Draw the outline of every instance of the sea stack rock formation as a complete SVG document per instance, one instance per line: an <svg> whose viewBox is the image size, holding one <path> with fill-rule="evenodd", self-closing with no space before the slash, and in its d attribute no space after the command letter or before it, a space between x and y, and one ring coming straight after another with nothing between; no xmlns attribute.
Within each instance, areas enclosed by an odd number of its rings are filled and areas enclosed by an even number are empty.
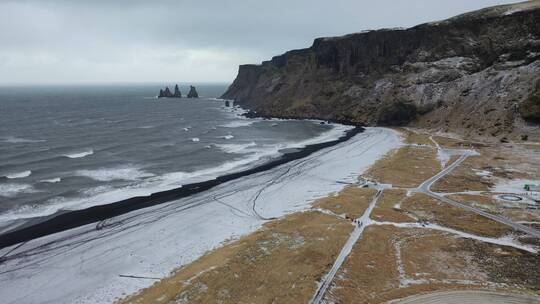
<svg viewBox="0 0 540 304"><path fill-rule="evenodd" d="M158 97L159 98L180 98L182 97L178 85L175 85L174 95L167 86L165 89L166 90L160 89L160 91Z"/></svg>
<svg viewBox="0 0 540 304"><path fill-rule="evenodd" d="M538 95L540 84L540 0L493 7L461 15L442 21L423 24L407 29L384 29L351 34L339 37L317 38L310 48L291 51L258 65L241 65L236 80L221 98L235 100L238 104L263 116L316 118L349 122L368 125L410 125L444 131L456 132L467 136L498 139L540 138Z"/></svg>
<svg viewBox="0 0 540 304"><path fill-rule="evenodd" d="M189 98L198 98L199 96L197 91L195 87L194 86L190 86L190 90L187 96Z"/></svg>
<svg viewBox="0 0 540 304"><path fill-rule="evenodd" d="M181 98L182 97L181 93L177 84L176 83L174 92L173 97L177 98Z"/></svg>

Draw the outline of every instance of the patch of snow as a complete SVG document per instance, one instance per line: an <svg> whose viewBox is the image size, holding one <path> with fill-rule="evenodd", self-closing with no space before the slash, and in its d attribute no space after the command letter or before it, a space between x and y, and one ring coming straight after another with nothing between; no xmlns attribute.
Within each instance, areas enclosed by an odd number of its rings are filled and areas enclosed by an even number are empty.
<svg viewBox="0 0 540 304"><path fill-rule="evenodd" d="M486 170L482 170L474 169L475 168L471 169L474 171L477 176L486 177L492 176L492 172Z"/></svg>
<svg viewBox="0 0 540 304"><path fill-rule="evenodd" d="M7 260L3 262L0 277L0 293L5 303L112 303L118 298L151 285L155 281L120 277L123 274L152 277L165 277L174 269L192 262L207 252L231 240L255 231L267 222L254 214L253 210L265 217L279 217L292 212L308 210L314 198L319 194L337 192L347 185L335 181L349 180L356 183L356 177L386 153L402 144L396 131L382 128L367 128L365 132L359 134L347 141L267 171L237 179L190 197L139 210L107 220L103 229L95 230L96 224L91 224L27 242L23 246L0 249L0 256L9 252Z"/></svg>
<svg viewBox="0 0 540 304"><path fill-rule="evenodd" d="M503 15L508 16L506 15L511 15L522 11L524 10L520 8L513 8L509 10L504 13Z"/></svg>
<svg viewBox="0 0 540 304"><path fill-rule="evenodd" d="M464 238L472 239L488 243L499 245L512 247L533 253L538 253L538 248L534 246L530 245L524 245L516 241L513 237L509 236L505 236L500 238L495 238L485 237L479 236L449 228L441 226L431 223L426 224L414 223L405 223L383 222L371 221L370 225L371 224L376 225L391 225L400 228L412 228L429 229L447 232L458 236Z"/></svg>
<svg viewBox="0 0 540 304"><path fill-rule="evenodd" d="M527 184L540 185L540 180L536 180L514 179L510 180L504 179L498 179L494 187L490 188L491 192L502 193L523 194L521 195L527 194L527 191L523 187Z"/></svg>

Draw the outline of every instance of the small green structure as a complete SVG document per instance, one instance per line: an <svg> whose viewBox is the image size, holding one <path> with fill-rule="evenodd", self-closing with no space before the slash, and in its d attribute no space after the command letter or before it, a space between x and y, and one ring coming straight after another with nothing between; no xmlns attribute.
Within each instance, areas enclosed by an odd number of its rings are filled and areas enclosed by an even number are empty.
<svg viewBox="0 0 540 304"><path fill-rule="evenodd" d="M525 184L524 186L524 190L529 191L540 192L540 187L539 185L529 184Z"/></svg>

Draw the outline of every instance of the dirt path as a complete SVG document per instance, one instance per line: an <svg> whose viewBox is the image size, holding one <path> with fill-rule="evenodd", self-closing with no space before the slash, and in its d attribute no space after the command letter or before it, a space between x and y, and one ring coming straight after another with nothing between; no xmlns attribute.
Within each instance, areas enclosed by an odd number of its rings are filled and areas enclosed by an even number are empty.
<svg viewBox="0 0 540 304"><path fill-rule="evenodd" d="M378 190L369 206L362 216L355 220L356 224L355 228L336 259L332 267L329 271L323 278L313 298L310 303L314 304L318 304L323 298L326 291L332 282L335 275L343 263L345 259L350 253L354 245L360 237L364 229L369 223L370 219L370 215L376 204L383 190Z"/></svg>
<svg viewBox="0 0 540 304"><path fill-rule="evenodd" d="M435 175L422 183L418 188L412 191L420 192L456 207L464 209L511 227L516 230L526 233L536 238L540 239L540 230L517 223L507 218L495 215L484 211L469 205L464 204L433 192L430 189L433 184L451 172L463 162L469 156L474 154L474 151L463 150L459 149L445 149L457 153L459 153L460 157L450 165L445 168ZM436 145L438 150L442 149L438 143L431 137L430 138Z"/></svg>
<svg viewBox="0 0 540 304"><path fill-rule="evenodd" d="M444 166L442 170L433 176L421 183L416 189L408 189L413 192L423 193L453 206L467 210L501 223L540 239L540 232L536 229L514 222L507 218L501 217L453 200L433 192L430 189L433 184L451 172L470 156L475 154L476 151L459 149L444 149L450 151L459 156L459 158L448 166ZM350 253L354 245L361 235L365 227L373 223L370 219L370 215L382 191L379 189L369 207L362 216L356 220L358 224L353 231L341 251L332 267L322 280L310 303L317 304L323 299L326 291L332 282L334 277L346 258ZM499 297L499 294L479 296L478 301L474 300L475 295L465 294L463 299L457 297L454 299L461 299L457 302L446 302L452 296L442 296L440 302L435 298L431 298L424 302L418 302L419 303L514 303L514 302L495 302L489 299ZM431 136L430 139L436 146L439 151L443 149ZM417 302L402 302L405 303L417 303ZM534 304L539 302L530 302ZM518 301L516 303L522 303Z"/></svg>

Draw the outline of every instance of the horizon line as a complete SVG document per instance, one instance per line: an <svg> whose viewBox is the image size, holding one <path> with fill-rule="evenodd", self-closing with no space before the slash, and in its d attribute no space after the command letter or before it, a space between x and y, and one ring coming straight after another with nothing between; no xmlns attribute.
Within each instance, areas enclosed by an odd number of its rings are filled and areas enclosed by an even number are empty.
<svg viewBox="0 0 540 304"><path fill-rule="evenodd" d="M210 81L206 82L202 81L196 81L192 82L184 81L151 81L143 82L145 81L129 82L122 82L60 82L40 83L42 82L34 83L24 83L20 82L14 83L0 83L0 87L34 87L57 86L97 86L95 85L103 86L124 85L128 86L133 85L173 85L178 84L179 86L186 85L184 86L195 85L229 85L233 83L230 81Z"/></svg>

